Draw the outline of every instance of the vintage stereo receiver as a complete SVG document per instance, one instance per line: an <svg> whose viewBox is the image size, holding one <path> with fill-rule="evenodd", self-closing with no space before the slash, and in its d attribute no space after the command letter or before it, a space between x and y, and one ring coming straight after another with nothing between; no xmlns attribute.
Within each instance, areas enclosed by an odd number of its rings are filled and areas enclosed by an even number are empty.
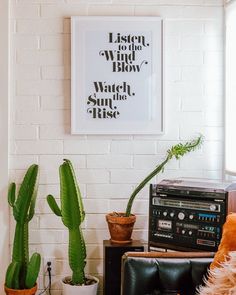
<svg viewBox="0 0 236 295"><path fill-rule="evenodd" d="M222 235L222 225L224 224L227 214L231 212L236 212L236 184L218 183L214 183L210 181L182 179L164 180L155 185L150 185L149 222L149 239L148 244L150 252L160 249L168 249L188 251L196 250L203 251L216 251Z"/></svg>

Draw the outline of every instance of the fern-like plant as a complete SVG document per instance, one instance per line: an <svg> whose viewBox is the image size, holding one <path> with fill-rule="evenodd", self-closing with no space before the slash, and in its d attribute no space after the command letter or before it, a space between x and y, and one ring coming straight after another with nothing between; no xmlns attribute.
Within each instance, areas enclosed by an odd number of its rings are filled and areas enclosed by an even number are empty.
<svg viewBox="0 0 236 295"><path fill-rule="evenodd" d="M16 222L12 256L12 261L9 266L6 273L5 286L12 289L31 289L36 283L40 268L41 257L39 253L34 253L29 260L28 224L34 215L35 204L37 192L38 165L35 164L30 166L26 173L16 198L16 183L11 183L8 190L8 203L13 209L13 215Z"/></svg>
<svg viewBox="0 0 236 295"><path fill-rule="evenodd" d="M144 178L141 182L135 189L131 195L128 201L126 209L125 216L130 216L133 203L134 200L137 195L144 186L156 175L164 170L164 167L173 157L177 159L181 158L181 157L190 152L194 150L201 145L201 144L203 140L202 136L200 136L194 140L184 143L180 143L173 146L168 150L167 149L167 153L166 157L163 162L156 167L148 176Z"/></svg>
<svg viewBox="0 0 236 295"><path fill-rule="evenodd" d="M85 275L84 270L86 262L86 250L85 243L82 232L81 228L81 224L85 218L85 214L81 195L79 187L77 182L72 164L69 160L65 159L63 164L59 167L60 183L60 193L61 209L57 204L55 198L51 195L47 195L47 201L51 209L56 215L61 217L64 225L68 228L69 234L69 249L68 247L69 264L72 271L72 279L71 284L76 285L81 285L85 283Z"/></svg>

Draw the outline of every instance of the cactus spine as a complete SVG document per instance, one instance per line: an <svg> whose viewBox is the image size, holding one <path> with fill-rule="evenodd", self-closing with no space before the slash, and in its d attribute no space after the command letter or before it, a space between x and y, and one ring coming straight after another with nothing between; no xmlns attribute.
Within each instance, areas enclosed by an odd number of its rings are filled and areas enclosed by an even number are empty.
<svg viewBox="0 0 236 295"><path fill-rule="evenodd" d="M63 224L68 228L69 232L69 246L68 248L69 264L72 271L72 285L85 284L85 277L84 270L86 262L86 249L84 240L81 228L81 224L85 218L85 214L81 195L79 187L77 182L72 164L69 160L65 159L63 164L59 167L60 181L60 190L61 210L58 206L55 199L52 195L48 195L47 198L48 203L51 209L57 216L61 216Z"/></svg>
<svg viewBox="0 0 236 295"><path fill-rule="evenodd" d="M38 166L34 164L30 166L26 173L19 190L18 195L16 199L16 183L11 183L8 190L8 203L13 209L13 215L16 222L12 256L12 261L9 266L6 273L6 279L5 283L8 288L15 289L30 289L35 285L39 272L41 259L40 254L34 253L29 260L28 226L28 225L34 214L35 204L37 193L37 188Z"/></svg>

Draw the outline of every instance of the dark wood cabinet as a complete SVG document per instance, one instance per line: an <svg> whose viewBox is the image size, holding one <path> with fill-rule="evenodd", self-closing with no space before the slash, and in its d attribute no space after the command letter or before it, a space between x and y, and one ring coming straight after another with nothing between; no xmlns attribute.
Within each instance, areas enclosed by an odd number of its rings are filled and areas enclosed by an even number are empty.
<svg viewBox="0 0 236 295"><path fill-rule="evenodd" d="M121 259L124 253L129 251L136 252L143 252L144 250L144 245L139 241L132 241L131 243L123 245L110 243L110 240L104 240L103 242L104 262L104 266L103 273L104 271L103 290L103 294L106 295L120 295L121 273Z"/></svg>

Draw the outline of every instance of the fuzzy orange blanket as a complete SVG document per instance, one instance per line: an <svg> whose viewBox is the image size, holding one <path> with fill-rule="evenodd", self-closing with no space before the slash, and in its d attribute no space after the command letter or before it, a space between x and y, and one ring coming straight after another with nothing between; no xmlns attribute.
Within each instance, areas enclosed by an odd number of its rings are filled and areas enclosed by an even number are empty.
<svg viewBox="0 0 236 295"><path fill-rule="evenodd" d="M209 275L207 280L205 280L205 286L201 286L198 291L196 295L236 295L236 251L234 251L229 253L228 260L222 263L220 266L210 270Z"/></svg>
<svg viewBox="0 0 236 295"><path fill-rule="evenodd" d="M232 251L236 251L236 213L232 213L227 216L225 224L223 225L223 229L222 236L218 250L214 257L214 259L210 267L212 269L219 266L220 264L226 260L229 252Z"/></svg>
<svg viewBox="0 0 236 295"><path fill-rule="evenodd" d="M236 213L232 213L227 216L226 222L223 227L223 231L221 241L216 254L210 268L207 279L205 279L205 286L200 287L197 294L200 295L236 295Z"/></svg>

